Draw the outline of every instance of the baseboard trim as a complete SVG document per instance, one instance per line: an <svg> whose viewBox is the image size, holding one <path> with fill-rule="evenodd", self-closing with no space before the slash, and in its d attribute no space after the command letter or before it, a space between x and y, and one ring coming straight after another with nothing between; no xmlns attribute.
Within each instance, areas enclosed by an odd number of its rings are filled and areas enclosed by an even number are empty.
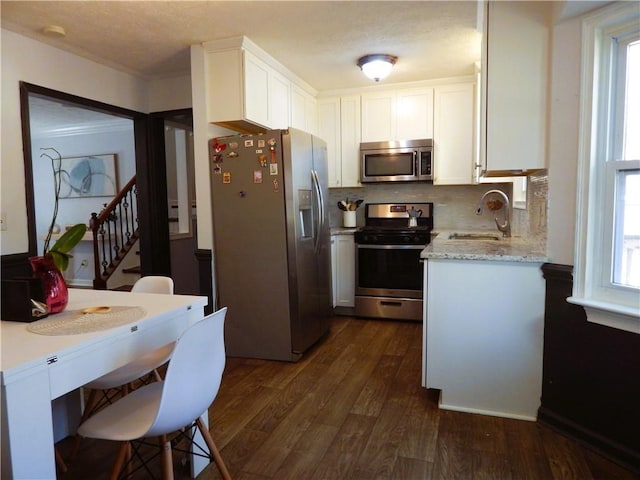
<svg viewBox="0 0 640 480"><path fill-rule="evenodd" d="M574 422L541 406L538 412L538 422L555 430L556 430L595 451L607 458L636 473L640 473L640 452L634 451Z"/></svg>

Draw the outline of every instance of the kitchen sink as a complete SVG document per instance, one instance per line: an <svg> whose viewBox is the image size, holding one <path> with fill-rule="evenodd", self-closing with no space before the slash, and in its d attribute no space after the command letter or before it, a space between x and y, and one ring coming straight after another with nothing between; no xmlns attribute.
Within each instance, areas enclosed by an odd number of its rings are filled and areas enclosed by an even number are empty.
<svg viewBox="0 0 640 480"><path fill-rule="evenodd" d="M448 239L457 240L483 240L488 241L486 240L495 241L500 240L500 236L492 234L476 233L453 233L449 235Z"/></svg>

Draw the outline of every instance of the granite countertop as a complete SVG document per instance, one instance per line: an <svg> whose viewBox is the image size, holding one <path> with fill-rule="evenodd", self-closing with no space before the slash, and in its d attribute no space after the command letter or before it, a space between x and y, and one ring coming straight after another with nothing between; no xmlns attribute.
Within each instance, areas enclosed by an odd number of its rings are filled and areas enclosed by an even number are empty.
<svg viewBox="0 0 640 480"><path fill-rule="evenodd" d="M539 262L543 263L548 261L544 247L539 244L520 237L503 238L501 233L492 231L470 232L457 230L456 233L471 234L485 234L498 236L499 240L486 240L448 239L453 232L449 231L441 231L433 238L431 243L421 253L421 259L452 259L506 261L517 262Z"/></svg>

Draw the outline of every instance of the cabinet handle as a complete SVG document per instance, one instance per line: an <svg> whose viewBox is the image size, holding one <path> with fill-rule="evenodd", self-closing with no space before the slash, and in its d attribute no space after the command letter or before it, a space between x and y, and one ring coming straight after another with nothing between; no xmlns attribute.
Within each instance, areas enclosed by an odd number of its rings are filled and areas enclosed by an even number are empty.
<svg viewBox="0 0 640 480"><path fill-rule="evenodd" d="M401 307L402 305L402 303L400 302L388 301L380 301L380 303L382 306L386 306Z"/></svg>

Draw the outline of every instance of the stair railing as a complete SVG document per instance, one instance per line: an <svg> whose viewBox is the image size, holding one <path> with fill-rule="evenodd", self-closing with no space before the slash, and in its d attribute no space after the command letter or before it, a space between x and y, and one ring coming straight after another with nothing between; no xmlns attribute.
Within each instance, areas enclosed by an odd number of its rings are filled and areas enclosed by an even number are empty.
<svg viewBox="0 0 640 480"><path fill-rule="evenodd" d="M135 175L109 204L104 204L104 209L99 213L91 213L90 228L93 234L94 272L93 289L102 290L107 289L107 281L133 246L139 237L136 179Z"/></svg>

